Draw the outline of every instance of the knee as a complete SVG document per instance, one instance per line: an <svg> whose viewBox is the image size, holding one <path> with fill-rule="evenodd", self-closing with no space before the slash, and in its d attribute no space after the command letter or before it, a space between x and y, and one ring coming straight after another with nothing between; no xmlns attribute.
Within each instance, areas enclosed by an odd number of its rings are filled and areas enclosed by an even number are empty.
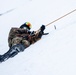
<svg viewBox="0 0 76 75"><path fill-rule="evenodd" d="M20 44L22 40L22 38L20 37L16 37L12 39L12 46L18 44Z"/></svg>
<svg viewBox="0 0 76 75"><path fill-rule="evenodd" d="M26 48L27 47L30 46L30 42L26 40L22 40L22 42Z"/></svg>

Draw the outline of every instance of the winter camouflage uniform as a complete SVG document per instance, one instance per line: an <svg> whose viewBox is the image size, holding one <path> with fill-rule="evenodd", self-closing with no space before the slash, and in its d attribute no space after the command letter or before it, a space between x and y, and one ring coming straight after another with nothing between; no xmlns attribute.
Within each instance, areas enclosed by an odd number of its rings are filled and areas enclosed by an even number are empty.
<svg viewBox="0 0 76 75"><path fill-rule="evenodd" d="M0 55L0 62L2 62L8 59L9 58L13 57L19 53L20 52L24 51L25 49L26 48L37 41L42 37L44 29L46 28L42 27L41 28L41 29L37 31L34 31L32 32L26 29L20 28L11 28L10 32L9 33L8 40L9 48L10 48L7 52L2 55Z"/></svg>
<svg viewBox="0 0 76 75"><path fill-rule="evenodd" d="M14 45L22 43L23 44L24 44L25 47L27 47L34 43L35 42L39 39L39 33L38 31L35 35L35 31L33 32L28 31L24 29L18 28L12 28L10 31L8 39L9 48L10 47Z"/></svg>

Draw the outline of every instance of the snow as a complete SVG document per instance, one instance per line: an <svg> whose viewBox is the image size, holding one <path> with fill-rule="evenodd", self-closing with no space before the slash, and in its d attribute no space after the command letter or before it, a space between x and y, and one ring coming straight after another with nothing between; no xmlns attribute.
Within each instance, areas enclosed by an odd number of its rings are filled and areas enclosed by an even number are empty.
<svg viewBox="0 0 76 75"><path fill-rule="evenodd" d="M76 43L76 11L75 11L62 19L46 27L46 28L45 32L49 32L49 35L43 36L42 39L37 42L26 49L25 50L25 51L20 53L14 57L9 59L6 61L2 63L0 63L0 75L76 75L76 45L75 47ZM15 9L14 10L5 14L1 16L0 17L0 36L0 54L2 54L9 50L8 49L10 48L8 47L8 43L7 38L8 40L8 34L12 26L13 27L18 27L25 22L28 21L32 24L32 28L31 31L34 30L38 30L42 24L46 25L47 24L58 18L75 9L76 9L76 1L74 0L10 0L4 1L6 0L1 0L0 3L0 14L5 12L11 9ZM56 26L56 30L54 29L54 25Z"/></svg>

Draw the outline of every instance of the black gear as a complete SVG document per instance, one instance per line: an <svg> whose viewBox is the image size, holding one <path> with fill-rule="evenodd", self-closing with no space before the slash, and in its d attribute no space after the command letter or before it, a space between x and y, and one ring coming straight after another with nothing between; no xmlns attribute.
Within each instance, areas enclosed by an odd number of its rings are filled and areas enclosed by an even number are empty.
<svg viewBox="0 0 76 75"><path fill-rule="evenodd" d="M0 62L6 61L8 59L13 57L19 53L19 52L23 52L26 47L22 44L19 44L12 46L7 52L2 55L0 55Z"/></svg>
<svg viewBox="0 0 76 75"><path fill-rule="evenodd" d="M45 27L45 25L42 25L40 29L42 33L43 31L44 33Z"/></svg>

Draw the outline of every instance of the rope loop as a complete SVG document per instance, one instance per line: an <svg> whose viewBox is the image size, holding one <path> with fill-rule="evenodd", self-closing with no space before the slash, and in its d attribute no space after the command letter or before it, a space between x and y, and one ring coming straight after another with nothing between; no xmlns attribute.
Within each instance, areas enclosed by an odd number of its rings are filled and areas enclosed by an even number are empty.
<svg viewBox="0 0 76 75"><path fill-rule="evenodd" d="M53 23L63 18L76 11L76 9L73 10L66 14L62 16L51 22L44 26L48 26Z"/></svg>

